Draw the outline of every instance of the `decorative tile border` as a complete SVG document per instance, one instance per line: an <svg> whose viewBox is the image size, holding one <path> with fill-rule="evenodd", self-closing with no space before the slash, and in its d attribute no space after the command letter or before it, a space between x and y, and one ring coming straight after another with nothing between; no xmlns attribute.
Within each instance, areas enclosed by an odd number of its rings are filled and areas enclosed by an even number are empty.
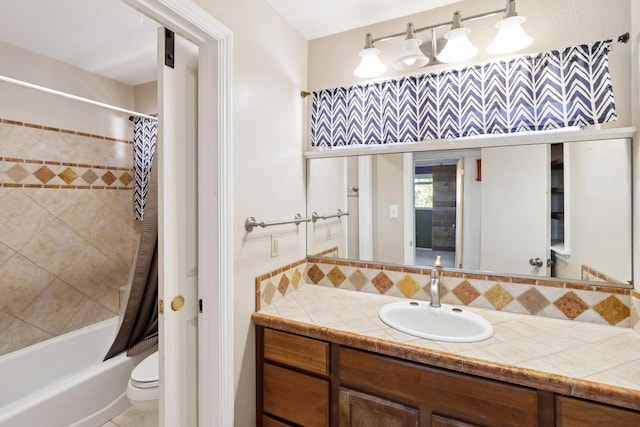
<svg viewBox="0 0 640 427"><path fill-rule="evenodd" d="M441 278L441 301L449 304L464 305L510 312L624 327L635 327L640 331L640 314L632 321L632 311L640 312L640 293L629 289L616 288L602 285L560 281L547 279L541 280L507 276L443 271ZM262 306L269 306L284 296L305 284L323 286L425 300L430 300L429 290L431 269L425 269L312 257L308 258L256 278L256 311Z"/></svg>
<svg viewBox="0 0 640 427"><path fill-rule="evenodd" d="M133 170L129 168L115 167L100 165L91 165L68 162L61 162L42 160L23 159L0 157L0 187L13 188L43 188L56 189L60 188L71 189L121 189L132 190Z"/></svg>
<svg viewBox="0 0 640 427"><path fill-rule="evenodd" d="M28 158L28 154L23 154L24 157L6 156L0 156L0 187L9 188L81 189L120 189L131 190L133 186L133 167L113 166L72 162L33 158ZM81 132L4 119L0 119L0 123L28 128L37 129L47 132L70 134L88 138L112 144L117 143L134 144L130 141ZM112 149L105 146L104 151L108 152Z"/></svg>
<svg viewBox="0 0 640 427"><path fill-rule="evenodd" d="M265 274L256 278L256 290L255 307L256 311L260 310L262 305L268 306L274 303L284 296L294 291L304 284L304 275L306 268L307 260L304 259L281 268Z"/></svg>

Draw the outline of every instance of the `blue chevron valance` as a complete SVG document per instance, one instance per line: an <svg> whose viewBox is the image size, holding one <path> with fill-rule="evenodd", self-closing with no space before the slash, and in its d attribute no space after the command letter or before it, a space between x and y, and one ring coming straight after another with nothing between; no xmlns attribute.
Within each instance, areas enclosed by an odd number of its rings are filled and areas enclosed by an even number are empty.
<svg viewBox="0 0 640 427"><path fill-rule="evenodd" d="M538 130L548 130L572 126L583 126L612 121L617 118L608 65L609 42L603 41L516 58L508 61L498 61L456 70L412 76L375 83L315 91L312 98L311 146L340 146L356 144L381 144L401 142L416 142L431 139L445 139L484 134L499 134Z"/></svg>

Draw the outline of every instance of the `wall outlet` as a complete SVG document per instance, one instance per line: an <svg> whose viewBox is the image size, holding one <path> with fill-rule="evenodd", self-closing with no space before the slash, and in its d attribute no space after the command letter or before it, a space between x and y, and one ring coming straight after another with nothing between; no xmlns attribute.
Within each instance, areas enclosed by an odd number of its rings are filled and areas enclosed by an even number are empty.
<svg viewBox="0 0 640 427"><path fill-rule="evenodd" d="M271 257L275 257L279 256L279 236L274 234L275 235L271 235Z"/></svg>
<svg viewBox="0 0 640 427"><path fill-rule="evenodd" d="M332 239L332 236L331 227L328 223L326 226L326 240L328 241Z"/></svg>

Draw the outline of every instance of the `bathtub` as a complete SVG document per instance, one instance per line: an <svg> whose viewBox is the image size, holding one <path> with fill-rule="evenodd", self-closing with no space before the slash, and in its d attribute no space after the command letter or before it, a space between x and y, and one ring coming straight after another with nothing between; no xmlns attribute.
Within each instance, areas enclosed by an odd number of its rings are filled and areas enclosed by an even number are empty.
<svg viewBox="0 0 640 427"><path fill-rule="evenodd" d="M107 361L102 361L115 336L118 318L113 318L45 341L0 357L0 427L67 426L97 427L129 407L129 402L126 396L126 387L133 365L131 359L122 354Z"/></svg>

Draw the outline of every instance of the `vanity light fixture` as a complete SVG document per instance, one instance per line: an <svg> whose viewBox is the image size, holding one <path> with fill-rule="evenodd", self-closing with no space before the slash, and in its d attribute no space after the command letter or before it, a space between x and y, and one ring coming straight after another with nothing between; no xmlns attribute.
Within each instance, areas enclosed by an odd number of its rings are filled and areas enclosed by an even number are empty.
<svg viewBox="0 0 640 427"><path fill-rule="evenodd" d="M515 0L509 0L506 6L506 12L502 20L494 26L498 31L493 41L487 46L486 51L491 54L504 54L514 52L525 48L531 45L534 40L523 30L522 25L527 19L517 15L515 8Z"/></svg>
<svg viewBox="0 0 640 427"><path fill-rule="evenodd" d="M437 55L437 59L443 63L453 63L466 61L474 57L479 51L470 41L468 37L471 31L467 28L463 28L461 22L461 16L459 11L455 11L453 19L453 24L450 31L445 34L444 37L447 41L441 52Z"/></svg>
<svg viewBox="0 0 640 427"><path fill-rule="evenodd" d="M420 68L428 64L429 58L421 51L420 46L422 44L422 40L415 37L413 23L407 23L406 37L402 45L400 57L395 61L394 68L401 70L408 70Z"/></svg>
<svg viewBox="0 0 640 427"><path fill-rule="evenodd" d="M363 78L369 78L378 76L384 74L387 70L387 66L383 64L379 58L380 50L373 46L373 39L371 33L367 33L365 41L365 46L363 50L361 50L359 54L362 59L358 67L354 71L354 75Z"/></svg>
<svg viewBox="0 0 640 427"><path fill-rule="evenodd" d="M421 68L430 63L453 63L466 61L474 57L479 51L469 39L470 30L462 26L462 22L502 14L504 18L494 26L498 31L495 38L487 48L487 52L491 54L506 54L521 50L529 46L534 41L522 28L525 18L517 15L515 7L515 0L507 0L505 8L466 17L462 16L460 10L454 13L452 21L440 23L415 29L413 23L408 23L405 32L374 38L370 32L366 34L364 49L360 53L361 61L354 73L357 77L368 78L380 76L386 72L387 68L379 58L380 50L374 47L374 43L381 42L398 37L405 36L400 55L394 63L394 68L401 70L413 70ZM420 47L423 41L414 35L427 30L431 30L432 36L432 47L431 58L425 55ZM444 36L446 44L438 54L435 28L451 26L450 30Z"/></svg>

